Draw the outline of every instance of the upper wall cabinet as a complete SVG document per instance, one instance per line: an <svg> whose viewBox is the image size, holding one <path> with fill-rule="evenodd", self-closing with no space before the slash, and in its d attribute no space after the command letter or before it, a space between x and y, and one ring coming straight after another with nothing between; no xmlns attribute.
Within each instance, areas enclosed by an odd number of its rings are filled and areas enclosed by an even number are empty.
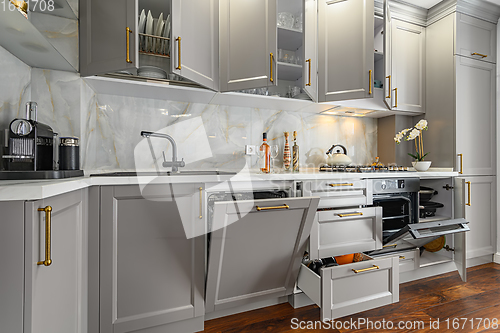
<svg viewBox="0 0 500 333"><path fill-rule="evenodd" d="M347 0L343 1L333 0L318 0L318 28L319 53L318 58L318 85L320 102L346 100L373 97L374 43L374 2L369 0Z"/></svg>
<svg viewBox="0 0 500 333"><path fill-rule="evenodd" d="M277 24L277 0L220 0L220 91L230 91L272 86L277 85L277 34L276 30Z"/></svg>
<svg viewBox="0 0 500 333"><path fill-rule="evenodd" d="M455 48L455 54L475 59L493 63L496 63L496 34L497 28L495 24L466 15L457 12L456 18L455 39L456 39Z"/></svg>
<svg viewBox="0 0 500 333"><path fill-rule="evenodd" d="M390 49L385 56L386 60L386 70L388 69L386 95L387 106L392 110L420 112L425 112L425 28L417 25L401 21L402 20L391 19L389 26L390 44L386 44L386 48Z"/></svg>
<svg viewBox="0 0 500 333"><path fill-rule="evenodd" d="M303 81L304 82L303 86L305 91L314 102L318 100L318 56L318 37L317 33L318 15L318 11L317 0L305 0L304 3L304 42L303 40L304 56Z"/></svg>
<svg viewBox="0 0 500 333"><path fill-rule="evenodd" d="M216 91L218 78L218 2L214 0L170 0L166 1L150 0L114 0L103 1L93 0L82 0L80 4L81 23L80 58L81 76L121 72L133 74L143 66L153 66L161 68L160 72L171 72Z"/></svg>

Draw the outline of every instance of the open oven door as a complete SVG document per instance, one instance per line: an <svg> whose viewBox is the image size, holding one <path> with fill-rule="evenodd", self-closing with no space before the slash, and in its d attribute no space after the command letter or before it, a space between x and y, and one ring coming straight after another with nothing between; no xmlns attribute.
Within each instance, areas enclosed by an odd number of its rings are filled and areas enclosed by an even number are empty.
<svg viewBox="0 0 500 333"><path fill-rule="evenodd" d="M299 271L304 251L319 201L319 197L309 197L305 198L287 198L239 201L223 201L214 203L213 223L223 227L211 232L206 289L206 309L207 313L292 294Z"/></svg>

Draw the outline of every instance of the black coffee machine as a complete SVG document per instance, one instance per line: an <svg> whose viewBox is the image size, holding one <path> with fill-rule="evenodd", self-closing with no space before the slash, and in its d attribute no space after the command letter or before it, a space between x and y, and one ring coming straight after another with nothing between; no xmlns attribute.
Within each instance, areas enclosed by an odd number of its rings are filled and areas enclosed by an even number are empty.
<svg viewBox="0 0 500 333"><path fill-rule="evenodd" d="M35 171L54 170L54 132L50 126L37 122L37 103L29 101L26 105L26 119L15 119L10 123L8 131L8 153L2 157L6 162L5 166L7 171Z"/></svg>

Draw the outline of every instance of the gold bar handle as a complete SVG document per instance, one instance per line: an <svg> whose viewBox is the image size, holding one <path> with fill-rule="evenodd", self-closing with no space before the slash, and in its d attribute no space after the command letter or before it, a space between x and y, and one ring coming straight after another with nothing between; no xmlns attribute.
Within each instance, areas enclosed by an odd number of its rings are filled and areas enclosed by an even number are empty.
<svg viewBox="0 0 500 333"><path fill-rule="evenodd" d="M388 92L389 92L388 96L385 97L387 98L391 98L391 75L390 75L386 77L388 80Z"/></svg>
<svg viewBox="0 0 500 333"><path fill-rule="evenodd" d="M199 219L202 219L203 218L202 209L203 211L202 204L202 194L203 188L201 187L199 187L199 198L200 196L199 210L200 214L199 215Z"/></svg>
<svg viewBox="0 0 500 333"><path fill-rule="evenodd" d="M485 58L488 56L483 54L482 54L475 52L470 54L473 56L475 56L475 55L479 56L483 58Z"/></svg>
<svg viewBox="0 0 500 333"><path fill-rule="evenodd" d="M469 181L465 183L468 184L468 202L466 204L467 206L471 206L471 182Z"/></svg>
<svg viewBox="0 0 500 333"><path fill-rule="evenodd" d="M270 82L274 82L273 75L273 56L274 56L272 52L270 54Z"/></svg>
<svg viewBox="0 0 500 333"><path fill-rule="evenodd" d="M354 186L354 184L352 183L332 183L330 184L327 185L331 187L348 186Z"/></svg>
<svg viewBox="0 0 500 333"><path fill-rule="evenodd" d="M458 154L458 155L460 158L460 169L459 174L463 174L463 154Z"/></svg>
<svg viewBox="0 0 500 333"><path fill-rule="evenodd" d="M361 216L363 216L363 213L361 212L354 212L356 213L351 213L339 214L335 214L338 216L342 218L343 217Z"/></svg>
<svg viewBox="0 0 500 333"><path fill-rule="evenodd" d="M358 270L352 269L353 272L357 274L358 273L360 273L368 271L380 269L380 267L376 265L373 265L373 267L362 269Z"/></svg>
<svg viewBox="0 0 500 333"><path fill-rule="evenodd" d="M311 59L309 59L305 61L309 63L309 69L308 84L307 82L306 86L311 86Z"/></svg>
<svg viewBox="0 0 500 333"><path fill-rule="evenodd" d="M401 260L405 260L407 258L404 256L399 256L400 261Z"/></svg>
<svg viewBox="0 0 500 333"><path fill-rule="evenodd" d="M282 209L289 209L289 206L286 204L285 204L282 206L265 207L262 207L256 206L256 210L259 211L269 210Z"/></svg>
<svg viewBox="0 0 500 333"><path fill-rule="evenodd" d="M180 35L177 39L176 37L176 41L178 41L178 66L176 68L177 70L181 70L182 69L181 64L181 39Z"/></svg>
<svg viewBox="0 0 500 333"><path fill-rule="evenodd" d="M48 206L44 208L38 208L38 211L44 211L45 213L45 220L46 224L45 235L45 259L46 260L37 262L37 266L38 265L50 266L52 264L51 255L51 215L52 207Z"/></svg>
<svg viewBox="0 0 500 333"><path fill-rule="evenodd" d="M396 248L397 246L397 244L393 244L389 245L384 245L383 248L387 248L392 247Z"/></svg>
<svg viewBox="0 0 500 333"><path fill-rule="evenodd" d="M398 88L394 88L393 91L395 91L395 105L392 107L397 108L398 106Z"/></svg>
<svg viewBox="0 0 500 333"><path fill-rule="evenodd" d="M126 62L128 63L132 63L132 61L130 59L130 33L132 33L132 30L128 27L126 27Z"/></svg>
<svg viewBox="0 0 500 333"><path fill-rule="evenodd" d="M369 93L371 96L372 92L372 70L369 70Z"/></svg>

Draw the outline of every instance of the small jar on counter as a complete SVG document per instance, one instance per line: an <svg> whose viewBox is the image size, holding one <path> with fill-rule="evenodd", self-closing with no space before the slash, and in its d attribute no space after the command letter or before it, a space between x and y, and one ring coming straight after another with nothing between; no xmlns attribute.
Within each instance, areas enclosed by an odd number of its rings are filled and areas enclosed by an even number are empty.
<svg viewBox="0 0 500 333"><path fill-rule="evenodd" d="M79 139L76 137L60 137L59 154L59 170L79 170Z"/></svg>

